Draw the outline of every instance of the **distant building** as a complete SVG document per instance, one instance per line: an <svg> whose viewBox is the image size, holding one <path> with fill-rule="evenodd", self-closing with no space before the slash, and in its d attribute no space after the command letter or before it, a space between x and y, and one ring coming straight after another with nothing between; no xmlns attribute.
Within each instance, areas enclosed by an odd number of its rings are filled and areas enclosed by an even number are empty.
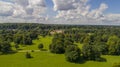
<svg viewBox="0 0 120 67"><path fill-rule="evenodd" d="M62 30L54 30L49 33L51 34L62 33L64 33L64 31Z"/></svg>

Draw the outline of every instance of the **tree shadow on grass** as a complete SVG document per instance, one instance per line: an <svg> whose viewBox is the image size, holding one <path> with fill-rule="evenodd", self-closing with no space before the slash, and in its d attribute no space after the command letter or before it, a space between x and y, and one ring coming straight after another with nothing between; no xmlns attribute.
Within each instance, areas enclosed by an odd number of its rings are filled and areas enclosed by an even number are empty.
<svg viewBox="0 0 120 67"><path fill-rule="evenodd" d="M94 61L101 62L107 62L106 58L101 57L99 58L98 58Z"/></svg>
<svg viewBox="0 0 120 67"><path fill-rule="evenodd" d="M19 48L16 50L24 50L20 48Z"/></svg>
<svg viewBox="0 0 120 67"><path fill-rule="evenodd" d="M87 59L86 61L83 57L81 57L75 61L69 61L69 62L77 64L82 64L86 63Z"/></svg>
<svg viewBox="0 0 120 67"><path fill-rule="evenodd" d="M42 51L49 51L46 49L39 49Z"/></svg>
<svg viewBox="0 0 120 67"><path fill-rule="evenodd" d="M79 60L78 58L78 61L72 63L79 64L83 64L87 62L87 61L91 61L102 62L106 62L108 61L104 58L103 57L97 58L94 60L88 60L82 57L81 56Z"/></svg>
<svg viewBox="0 0 120 67"><path fill-rule="evenodd" d="M32 57L26 59L31 59L35 57L31 56Z"/></svg>
<svg viewBox="0 0 120 67"><path fill-rule="evenodd" d="M79 57L81 58L77 60L79 61L74 62L77 64L82 64L86 63L87 60L83 59L83 57Z"/></svg>
<svg viewBox="0 0 120 67"><path fill-rule="evenodd" d="M10 52L0 53L0 55L5 55L16 54L18 52L16 51L8 51Z"/></svg>

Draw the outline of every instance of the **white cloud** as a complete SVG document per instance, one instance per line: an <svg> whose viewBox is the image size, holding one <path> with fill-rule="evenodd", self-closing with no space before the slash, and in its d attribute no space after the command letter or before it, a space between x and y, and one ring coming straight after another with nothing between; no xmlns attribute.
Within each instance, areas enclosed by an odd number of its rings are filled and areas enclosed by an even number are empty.
<svg viewBox="0 0 120 67"><path fill-rule="evenodd" d="M39 15L45 12L46 5L44 0L16 0L14 2L17 3L18 6L20 7L17 8L19 9L19 13L23 13L24 15L27 15L28 14L28 15L32 15L33 16ZM18 10L16 10L17 12ZM20 6L19 5L20 5ZM26 13L26 14L25 13Z"/></svg>
<svg viewBox="0 0 120 67"><path fill-rule="evenodd" d="M120 25L120 14L107 14L105 17L105 19L103 21L107 23L114 23L112 22L116 23L119 23Z"/></svg>
<svg viewBox="0 0 120 67"><path fill-rule="evenodd" d="M60 0L53 0L54 3L54 8L55 10L58 10L58 15L56 16L57 18L61 18L62 17L66 19L75 19L75 18L80 18L81 19L81 17L86 16L89 13L90 5L87 5L88 0L61 0L61 1ZM62 7L63 9L61 9ZM66 4L67 4L67 5ZM71 6L72 6L72 7ZM71 7L71 8L70 7ZM68 9L69 8L69 9Z"/></svg>
<svg viewBox="0 0 120 67"><path fill-rule="evenodd" d="M20 20L21 19L26 20L30 20L30 19L39 21L40 20L42 19L43 21L43 18L46 18L41 15L44 14L46 9L46 7L45 0L13 0L10 2L4 1L0 1L0 17L3 17L3 19L5 15L6 17L6 21L9 20L9 21L12 20L13 22L13 18L15 20L19 19Z"/></svg>
<svg viewBox="0 0 120 67"><path fill-rule="evenodd" d="M13 0L14 3L22 6L25 7L29 5L29 0Z"/></svg>
<svg viewBox="0 0 120 67"><path fill-rule="evenodd" d="M97 19L104 17L104 16L103 12L109 7L104 3L102 3L98 9L92 10L93 11L89 12L88 17L94 18Z"/></svg>
<svg viewBox="0 0 120 67"><path fill-rule="evenodd" d="M90 11L91 7L90 9L91 6L88 4L87 4L89 0L65 0L67 1L63 0L59 1L61 0L53 0L54 6L54 10L57 10L58 11L58 15L57 13L56 18L61 18L66 19L66 20L74 23L75 19L76 20L80 23L88 23L89 21L89 23L93 22L97 23L98 21L100 23L101 21L102 23L105 18L105 16L104 11L108 8L107 4L103 3L99 6L101 7L91 10ZM66 8L70 7L68 6L73 6L71 8L67 9L65 9ZM64 5L66 3L69 5ZM64 9L62 9L60 8L64 8Z"/></svg>
<svg viewBox="0 0 120 67"><path fill-rule="evenodd" d="M45 0L29 0L29 4L32 6L39 6L46 7Z"/></svg>
<svg viewBox="0 0 120 67"><path fill-rule="evenodd" d="M15 5L14 7L14 11L12 16L14 17L18 17L19 18L26 15L26 12L23 7L19 5Z"/></svg>
<svg viewBox="0 0 120 67"><path fill-rule="evenodd" d="M13 13L13 6L12 8L13 4L6 2L6 3L2 1L0 1L0 16L11 16Z"/></svg>
<svg viewBox="0 0 120 67"><path fill-rule="evenodd" d="M60 24L58 23L65 24L114 24L112 23L120 24L120 14L105 14L104 11L108 8L107 4L103 3L101 3L99 7L95 9L91 9L92 6L88 3L90 0L52 0L54 5L53 7L53 11L57 12L56 16L52 17L50 16L48 17L44 15L48 15L46 13L47 8L50 8L46 6L46 4L45 0L0 0L0 21L17 22L23 21L24 22L38 22L53 23ZM47 12L49 12L48 10ZM91 0L92 1L94 0Z"/></svg>
<svg viewBox="0 0 120 67"><path fill-rule="evenodd" d="M86 4L88 0L53 0L54 5L54 9L55 11L60 10L69 10L78 8L78 6L81 6L86 5Z"/></svg>
<svg viewBox="0 0 120 67"><path fill-rule="evenodd" d="M55 11L60 10L65 10L74 9L73 4L74 1L68 0L53 0L54 5L54 9Z"/></svg>

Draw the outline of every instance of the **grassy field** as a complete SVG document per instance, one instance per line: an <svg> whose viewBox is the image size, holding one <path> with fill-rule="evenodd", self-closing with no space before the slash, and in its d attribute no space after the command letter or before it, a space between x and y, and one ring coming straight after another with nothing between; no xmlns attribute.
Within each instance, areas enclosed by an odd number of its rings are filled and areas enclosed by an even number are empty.
<svg viewBox="0 0 120 67"><path fill-rule="evenodd" d="M107 59L107 61L106 62L102 62L88 61L85 62L80 64L70 63L66 61L64 55L62 54L52 54L48 51L41 51L39 52L31 52L31 55L34 57L30 59L26 59L25 57L25 53L23 52L24 53L19 53L4 55L0 55L0 67L112 67L112 64L115 62L120 62L120 56L102 56L102 57ZM40 36L38 40L34 40L33 42L35 43L31 46L27 46L25 47L21 46L21 49L24 50L38 50L37 46L39 43L43 43L44 45L44 49L45 49L49 50L48 49L49 46L48 46L51 42L52 37L50 37L48 36L44 38ZM81 44L75 43L78 44L81 49ZM13 42L12 44L14 45Z"/></svg>
<svg viewBox="0 0 120 67"><path fill-rule="evenodd" d="M38 50L38 46L40 43L44 44L44 49L48 49L49 47L50 42L51 44L52 36L51 37L49 36L44 37L40 36L39 35L39 39L33 40L33 44L29 46L30 45L26 46L20 46L20 49L23 50ZM14 45L13 41L11 44L14 46ZM13 49L15 49L14 47ZM22 44L21 43L21 45L22 45Z"/></svg>

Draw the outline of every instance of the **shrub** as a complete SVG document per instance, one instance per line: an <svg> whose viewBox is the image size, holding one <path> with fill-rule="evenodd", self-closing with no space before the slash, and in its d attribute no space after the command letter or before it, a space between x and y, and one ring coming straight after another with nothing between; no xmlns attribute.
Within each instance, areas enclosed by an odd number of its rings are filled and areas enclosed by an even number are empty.
<svg viewBox="0 0 120 67"><path fill-rule="evenodd" d="M26 56L25 54L26 58L32 58L31 54L27 52L26 51Z"/></svg>
<svg viewBox="0 0 120 67"><path fill-rule="evenodd" d="M40 50L43 49L44 45L43 44L39 44L38 47Z"/></svg>

